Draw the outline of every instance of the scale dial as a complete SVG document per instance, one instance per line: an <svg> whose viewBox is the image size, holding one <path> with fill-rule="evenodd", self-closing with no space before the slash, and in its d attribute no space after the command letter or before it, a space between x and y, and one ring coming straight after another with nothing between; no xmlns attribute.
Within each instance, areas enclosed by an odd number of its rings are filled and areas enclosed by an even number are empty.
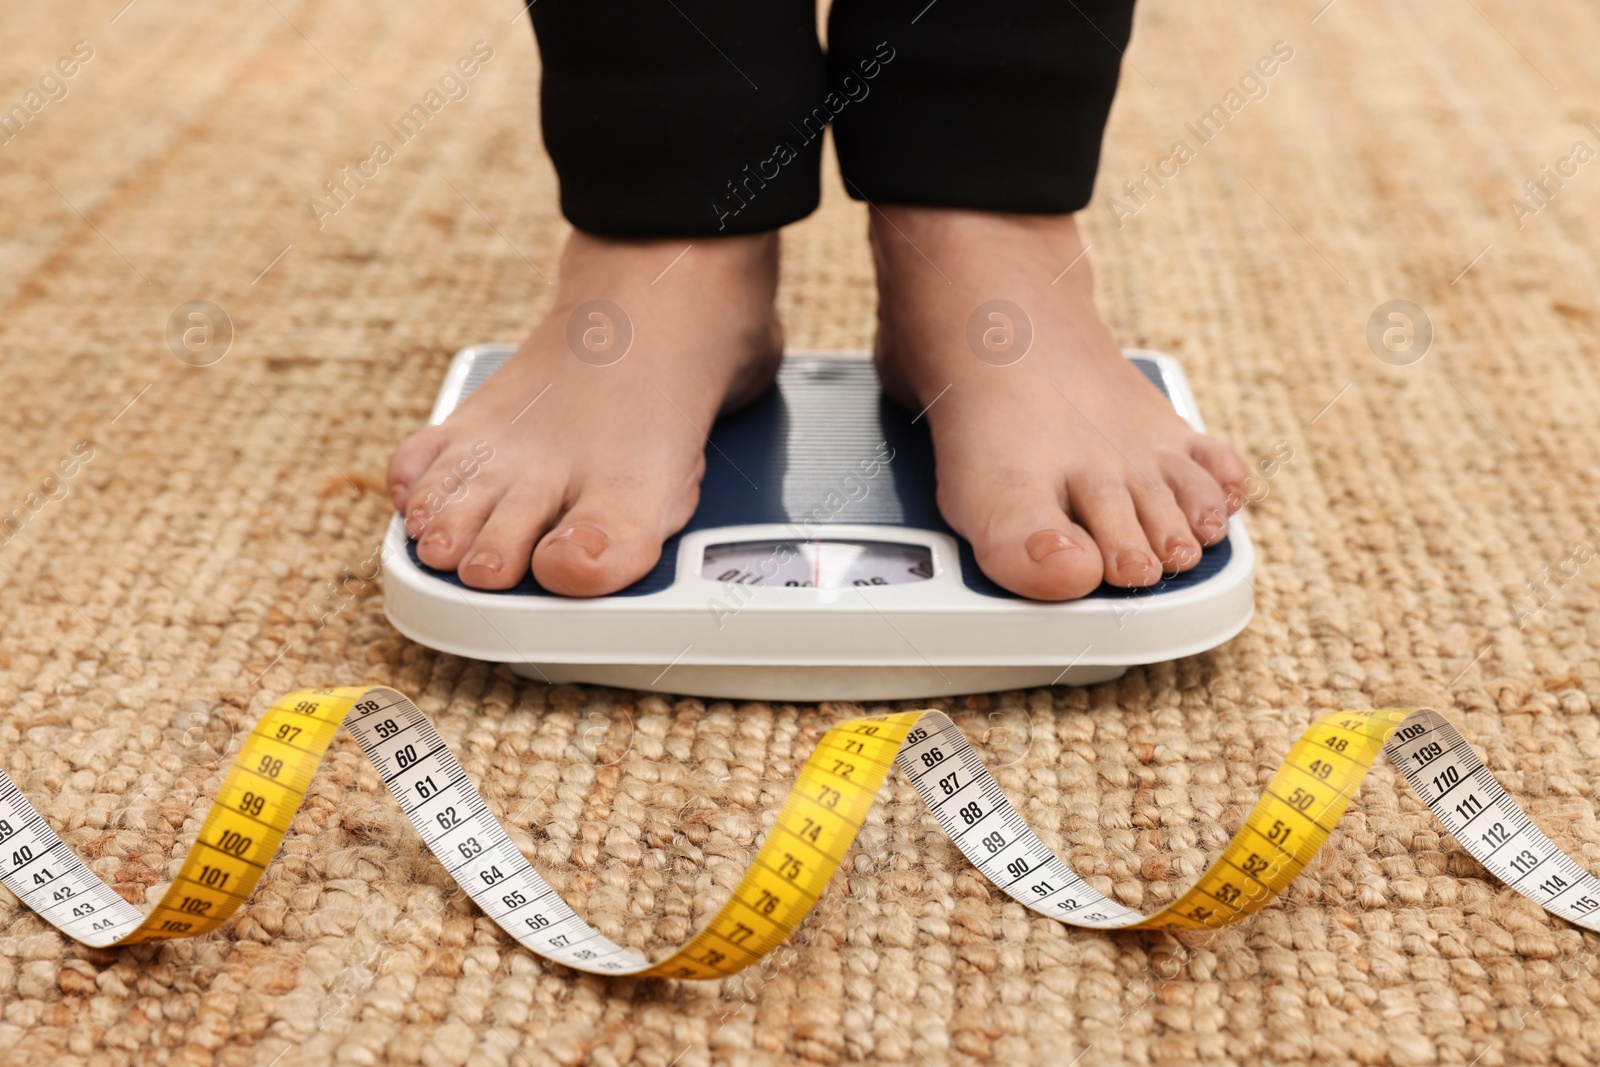
<svg viewBox="0 0 1600 1067"><path fill-rule="evenodd" d="M931 550L927 546L883 541L802 540L782 539L711 544L704 551L700 575L714 581L766 587L813 588L829 589L863 586L899 585L932 579L935 571Z"/></svg>

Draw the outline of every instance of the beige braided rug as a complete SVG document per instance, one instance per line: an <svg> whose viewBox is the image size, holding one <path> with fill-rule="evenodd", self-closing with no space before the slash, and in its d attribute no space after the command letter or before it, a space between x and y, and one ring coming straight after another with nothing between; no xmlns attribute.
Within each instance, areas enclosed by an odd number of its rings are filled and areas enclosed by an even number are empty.
<svg viewBox="0 0 1600 1067"><path fill-rule="evenodd" d="M563 226L536 127L537 57L516 2L437 4L10 0L0 14L0 106L29 108L23 129L0 146L0 509L27 520L0 550L0 764L107 879L141 902L171 874L223 769L206 754L294 686L383 681L417 696L519 841L578 909L640 948L662 950L707 917L742 869L814 738L858 706L734 704L535 683L410 644L384 623L378 583L338 582L372 555L389 511L381 480L391 446L422 420L449 353L474 340L517 338L543 307ZM1600 149L1600 13L1589 3L1440 2L1155 0L1142 6L1088 226L1108 313L1124 339L1181 356L1212 424L1253 460L1291 449L1247 512L1262 557L1256 622L1223 649L1088 690L1012 692L946 702L1047 841L1127 903L1154 909L1215 856L1302 725L1321 710L1407 701L1447 708L1502 780L1565 849L1600 871L1597 591L1588 548L1600 541L1597 326L1600 164L1572 159L1576 141ZM280 858L226 932L201 941L102 953L68 943L6 894L0 902L0 1063L307 1064L1215 1063L1586 1064L1600 1058L1600 945L1485 877L1385 765L1376 771L1325 851L1278 906L1208 939L1091 934L1026 916L959 858L904 783L894 780L819 913L761 974L713 985L579 979L521 951L450 887L348 739L320 774ZM789 233L783 310L797 346L865 347L873 314L864 215L831 175L822 211ZM336 214L316 219L306 205L480 39L495 50L476 78ZM175 306L199 298L224 306L236 330L227 358L204 369L178 363L163 332ZM1366 333L1373 310L1395 298L1422 306L1435 333L1425 359L1401 367L1377 360ZM1280 40L1293 52L1268 80L1246 77ZM29 96L80 40L91 56Z"/></svg>

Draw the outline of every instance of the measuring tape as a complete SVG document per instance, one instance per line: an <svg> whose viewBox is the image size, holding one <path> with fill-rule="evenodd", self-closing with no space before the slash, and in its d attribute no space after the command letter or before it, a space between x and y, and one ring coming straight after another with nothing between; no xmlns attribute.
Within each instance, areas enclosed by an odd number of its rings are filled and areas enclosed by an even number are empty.
<svg viewBox="0 0 1600 1067"><path fill-rule="evenodd" d="M354 736L428 847L484 912L528 950L578 970L601 974L713 979L739 972L782 943L813 907L852 844L891 766L898 766L959 850L1005 893L1035 913L1073 925L1098 929L1193 930L1229 925L1268 904L1320 849L1380 751L1386 754L1452 835L1497 878L1550 911L1587 929L1600 931L1600 882L1538 830L1444 717L1427 708L1342 712L1321 716L1296 742L1238 833L1193 887L1157 914L1145 916L1101 895L1040 841L1005 796L958 728L940 711L915 711L850 719L829 729L810 756L757 856L728 901L696 936L667 958L653 964L590 927L530 865L486 805L433 725L407 697L386 686L296 691L274 703L245 741L175 881L148 916L121 898L75 855L2 772L0 782L0 882L68 936L95 947L199 936L219 928L246 899L276 852L330 743L342 725Z"/></svg>

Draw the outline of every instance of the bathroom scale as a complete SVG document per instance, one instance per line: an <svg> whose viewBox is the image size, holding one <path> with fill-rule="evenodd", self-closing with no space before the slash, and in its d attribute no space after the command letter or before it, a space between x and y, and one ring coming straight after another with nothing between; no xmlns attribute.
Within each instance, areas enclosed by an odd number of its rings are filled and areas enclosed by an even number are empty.
<svg viewBox="0 0 1600 1067"><path fill-rule="evenodd" d="M1253 549L1239 516L1193 568L1136 591L1104 585L1079 601L1041 603L1011 594L982 575L970 548L937 513L932 445L925 421L882 395L870 358L861 352L792 352L785 357L774 388L754 403L719 419L709 436L699 506L685 528L666 542L656 567L636 583L607 597L573 598L548 593L530 576L508 591L482 591L421 563L398 515L390 523L383 549L385 613L401 634L450 654L508 664L516 673L554 683L580 682L714 698L809 701L910 699L1039 686L1092 684L1117 677L1130 666L1166 661L1212 649L1240 632L1253 615ZM453 358L430 419L439 423L512 353L514 345L468 347ZM1198 431L1204 425L1178 363L1159 352L1128 350L1126 355Z"/></svg>

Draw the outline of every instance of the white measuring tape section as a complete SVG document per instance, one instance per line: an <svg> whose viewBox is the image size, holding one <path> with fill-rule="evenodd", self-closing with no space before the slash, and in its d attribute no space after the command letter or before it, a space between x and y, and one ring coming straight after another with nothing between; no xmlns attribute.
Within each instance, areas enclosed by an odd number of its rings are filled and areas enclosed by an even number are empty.
<svg viewBox="0 0 1600 1067"><path fill-rule="evenodd" d="M1381 750L1442 824L1493 875L1548 910L1586 929L1600 931L1600 882L1557 847L1514 802L1455 729L1430 708L1342 712L1322 716L1299 738L1235 836L1193 886L1156 914L1145 916L1097 892L1029 828L957 726L940 711L903 712L847 720L826 731L804 767L753 862L727 902L685 946L655 964L607 938L584 921L536 871L494 816L433 724L406 696L384 686L297 691L276 702L247 737L175 881L148 915L116 894L62 841L9 778L0 772L0 880L43 919L82 943L99 946L198 936L220 927L248 897L279 846L329 744L341 727L350 731L430 850L482 911L529 951L578 970L599 974L711 979L737 973L780 945L813 907L847 854L891 766L905 775L955 846L1002 891L1032 911L1074 926L1102 929L1210 929L1236 922L1274 900L1319 850Z"/></svg>

